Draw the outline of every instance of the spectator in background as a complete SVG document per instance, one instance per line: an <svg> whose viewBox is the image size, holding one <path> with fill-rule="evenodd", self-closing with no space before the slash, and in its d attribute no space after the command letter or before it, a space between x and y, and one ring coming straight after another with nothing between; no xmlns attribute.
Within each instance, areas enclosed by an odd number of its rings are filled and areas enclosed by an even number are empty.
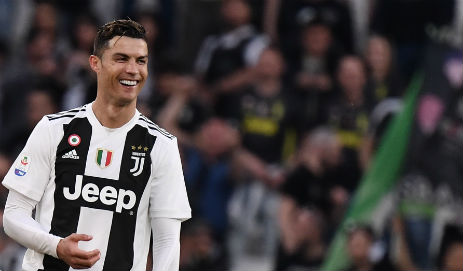
<svg viewBox="0 0 463 271"><path fill-rule="evenodd" d="M52 37L58 37L60 29L58 29L59 24L58 19L59 13L55 5L50 1L39 1L35 7L35 11L32 24L34 31L41 32Z"/></svg>
<svg viewBox="0 0 463 271"><path fill-rule="evenodd" d="M398 270L390 261L387 254L378 246L373 230L368 226L354 226L354 228L349 231L348 235L347 252L353 264L347 269L348 271L385 270L389 270L391 271Z"/></svg>
<svg viewBox="0 0 463 271"><path fill-rule="evenodd" d="M279 186L283 179L280 171L283 167L287 159L286 152L291 153L294 148L287 145L285 146L289 130L295 125L291 122L294 120L293 115L292 100L288 95L288 91L282 80L282 75L285 68L284 60L278 50L274 48L267 48L261 54L256 67L256 73L252 83L243 92L243 94L238 103L233 105L235 109L235 118L231 119L239 125L242 138L242 148L237 157L244 171L248 174L250 178L261 182L270 187L275 188ZM273 173L268 169L274 168ZM295 144L295 142L291 142L287 144ZM287 151L285 148L291 148Z"/></svg>
<svg viewBox="0 0 463 271"><path fill-rule="evenodd" d="M343 57L340 61L337 69L336 80L337 86L336 95L329 102L326 109L326 123L336 130L343 147L343 157L340 172L341 180L345 183L342 185L352 193L355 189L362 173L360 165L359 152L362 141L368 127L368 119L372 104L368 98L367 80L367 76L364 63L360 57L349 55Z"/></svg>
<svg viewBox="0 0 463 271"><path fill-rule="evenodd" d="M34 12L34 15L31 24L30 32L36 32L42 35L47 37L54 45L52 55L55 59L57 61L58 65L62 65L63 58L69 50L69 45L67 41L67 37L65 35L65 30L64 26L61 22L60 17L60 12L55 1L45 0L43 1L37 1ZM56 78L61 80L61 77Z"/></svg>
<svg viewBox="0 0 463 271"><path fill-rule="evenodd" d="M303 89L307 91L324 92L330 91L332 87L332 80L336 67L338 61L342 52L334 47L338 46L334 43L333 36L330 26L320 19L315 19L306 25L301 32L301 53L294 65L296 68L296 74L295 83L296 87Z"/></svg>
<svg viewBox="0 0 463 271"><path fill-rule="evenodd" d="M62 110L68 110L89 102L93 101L96 96L94 89L96 88L96 78L88 63L88 55L93 52L93 42L97 32L97 23L96 18L92 15L87 13L76 17L75 21L73 22L70 39L71 47L67 60L65 64L66 68L66 80L70 88L68 88L63 96L62 105Z"/></svg>
<svg viewBox="0 0 463 271"><path fill-rule="evenodd" d="M309 129L319 124L322 118L320 115L326 99L332 95L334 73L341 54L341 49L337 48L330 25L319 18L315 18L301 30L301 51L296 58L289 62L289 74L300 104L299 113L302 123L303 129Z"/></svg>
<svg viewBox="0 0 463 271"><path fill-rule="evenodd" d="M175 70L174 67L161 69L156 80L158 88L155 97L156 105L152 107L159 110L155 113L156 118L161 125L175 134L178 139L184 167L185 182L194 216L206 223L199 227L194 222L191 229L187 229L183 237L185 241L181 264L185 270L213 270L223 265L226 250L225 243L228 226L227 205L234 186L231 161L234 151L238 147L240 137L238 131L225 121L216 117L210 117L204 108L195 97L196 89L196 82L192 77ZM213 249L217 249L221 255L217 255ZM204 240L207 243L192 243Z"/></svg>
<svg viewBox="0 0 463 271"><path fill-rule="evenodd" d="M180 261L180 270L185 271L205 271L228 270L225 253L214 239L210 228L207 223L205 223L199 219L192 219L194 220L187 221L182 228L180 239L181 244Z"/></svg>
<svg viewBox="0 0 463 271"><path fill-rule="evenodd" d="M268 39L264 36L259 34L250 23L251 17L251 10L246 0L223 0L220 11L225 25L222 33L215 36L208 36L204 41L199 52L195 67L195 71L200 81L204 86L206 93L216 99L212 103L217 115L228 117L230 108L229 101L237 96L233 92L237 91L248 84L253 80L255 71L254 66L257 62L260 54L267 45Z"/></svg>
<svg viewBox="0 0 463 271"><path fill-rule="evenodd" d="M50 114L57 111L57 103L51 93L51 87L46 85L39 85L28 93L25 98L26 105L25 108L26 118L24 123L23 123L15 129L10 130L2 139L0 147L8 156L9 158L14 159L23 148L30 134L37 123L41 120L44 115Z"/></svg>
<svg viewBox="0 0 463 271"><path fill-rule="evenodd" d="M374 35L369 38L366 48L365 57L367 71L369 75L368 78L367 89L371 91L371 99L374 106L370 114L369 119L368 130L362 142L359 156L362 169L366 170L371 161L385 131L390 121L402 108L402 104L401 97L404 91L404 87L396 66L395 55L391 44L384 36Z"/></svg>
<svg viewBox="0 0 463 271"><path fill-rule="evenodd" d="M287 89L282 80L285 64L280 51L271 47L265 49L260 55L258 62L255 68L255 77L247 89L243 90L243 94L238 103L232 107L238 109L236 122L240 128L242 139L241 148L234 154L234 160L238 165L236 169L238 186L233 193L229 208L230 226L230 232L228 238L232 256L231 260L232 268L252 269L261 266L266 269L271 269L274 263L273 256L275 252L277 239L276 208L278 201L276 190L284 180L284 167L288 157L286 151L291 154L295 146L295 137L291 137L290 131L292 126L294 107L287 95Z"/></svg>
<svg viewBox="0 0 463 271"><path fill-rule="evenodd" d="M372 36L368 41L365 56L366 64L369 75L369 83L373 93L372 94L374 103L376 104L388 97L400 97L403 92L403 85L397 69L394 52L390 43L385 37L379 36Z"/></svg>
<svg viewBox="0 0 463 271"><path fill-rule="evenodd" d="M2 104L1 106L4 128L10 130L16 130L18 126L25 125L26 113L24 109L24 98L35 86L43 81L49 81L51 85L57 86L52 88L52 96L55 101L61 101L62 89L62 82L63 78L58 71L60 67L54 54L54 50L56 45L49 35L34 31L33 30L28 38L27 49L24 56L10 64L4 76L3 83L1 87L3 94ZM15 118L8 117L15 116Z"/></svg>
<svg viewBox="0 0 463 271"><path fill-rule="evenodd" d="M323 239L325 232L325 224L318 210L302 208L304 209L297 210L294 215L294 220L290 220L293 224L291 230L294 230L293 236L295 243L295 247L290 250L286 250L280 249L276 258L276 266L274 270L282 271L289 270L317 270L321 267L326 251L326 244Z"/></svg>
<svg viewBox="0 0 463 271"><path fill-rule="evenodd" d="M348 198L347 193L343 188L335 186L328 173L339 164L341 156L341 146L333 130L320 127L313 130L302 140L297 157L298 166L289 172L287 179L280 189L282 196L279 210L280 242L278 254L276 261L276 270L292 270L297 267L307 269L319 268L325 255L327 243L326 236L335 229L343 214Z"/></svg>
<svg viewBox="0 0 463 271"><path fill-rule="evenodd" d="M196 99L195 94L197 90L196 82L192 77L175 70L175 68L166 66L166 69L161 69L157 79L158 87L156 94L156 104L152 109L157 109L156 118L162 127L170 130L178 139L183 160L185 181L192 209L196 216L208 223L212 236L219 244L223 244L228 226L226 206L233 188L231 163L232 154L239 144L239 134L237 130L222 119L211 117Z"/></svg>
<svg viewBox="0 0 463 271"><path fill-rule="evenodd" d="M280 8L278 21L279 27L279 43L286 58L294 58L293 53L297 51L295 47L299 42L300 33L302 28L315 18L319 18L330 25L332 29L334 43L343 47L342 50L352 53L353 49L352 32L352 22L348 7L347 1L329 0L298 0L286 1L278 0L280 3Z"/></svg>
<svg viewBox="0 0 463 271"><path fill-rule="evenodd" d="M238 146L240 137L238 131L223 120L216 118L211 118L205 121L193 135L193 146L184 146L182 152L185 165L185 181L191 202L193 212L210 226L212 237L221 244L224 244L228 226L227 206L234 187L233 176L231 161L233 153Z"/></svg>
<svg viewBox="0 0 463 271"><path fill-rule="evenodd" d="M197 82L194 77L188 74L174 61L168 61L164 59L157 74L155 74L155 88L151 96L150 109L152 116L161 126L175 134L181 144L190 147L194 145L193 139L193 135L203 123L211 114L211 109L203 102L198 94L198 87Z"/></svg>

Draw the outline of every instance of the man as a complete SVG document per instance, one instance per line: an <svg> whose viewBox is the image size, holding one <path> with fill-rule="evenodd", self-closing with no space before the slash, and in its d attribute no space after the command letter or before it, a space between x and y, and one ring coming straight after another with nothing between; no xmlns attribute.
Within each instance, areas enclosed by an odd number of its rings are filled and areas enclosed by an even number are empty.
<svg viewBox="0 0 463 271"><path fill-rule="evenodd" d="M319 269L327 250L324 238L335 226L342 217L348 198L347 191L337 184L331 172L336 171L341 159L341 143L333 130L323 126L318 126L302 137L295 158L295 167L288 172L285 182L278 188L281 195L278 217L280 236L276 264L276 270L293 270L297 269L312 270Z"/></svg>
<svg viewBox="0 0 463 271"><path fill-rule="evenodd" d="M132 20L117 20L101 26L95 39L94 53L89 59L90 66L97 75L97 96L95 101L79 108L44 117L34 129L25 147L9 171L3 182L9 191L4 218L4 226L7 234L28 248L23 263L23 270L145 270L149 248L151 227L153 235L153 270L178 270L180 223L191 217L176 138L157 126L136 110L137 97L148 76L148 52L144 28ZM35 220L30 216L35 207Z"/></svg>
<svg viewBox="0 0 463 271"><path fill-rule="evenodd" d="M199 51L195 65L195 72L202 88L201 94L212 103L216 115L227 118L233 114L234 109L230 102L232 100L239 100L241 89L251 83L255 77L256 70L255 66L262 51L267 47L269 42L268 37L259 33L251 24L252 10L247 0L226 0L221 2L220 12L224 25L223 31L220 34L207 36L203 42Z"/></svg>
<svg viewBox="0 0 463 271"><path fill-rule="evenodd" d="M384 251L383 251L375 244L377 241L373 229L368 225L353 225L355 226L348 231L347 252L351 260L351 266L347 270L351 271L362 270L389 270L393 271L398 269L389 259L389 255ZM416 268L414 269L401 269L404 270L417 270ZM375 253L371 252L375 249Z"/></svg>

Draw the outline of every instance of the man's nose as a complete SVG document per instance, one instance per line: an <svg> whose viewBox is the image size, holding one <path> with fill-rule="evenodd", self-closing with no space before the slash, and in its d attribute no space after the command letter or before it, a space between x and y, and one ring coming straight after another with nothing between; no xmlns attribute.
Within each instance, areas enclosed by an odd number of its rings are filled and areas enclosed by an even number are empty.
<svg viewBox="0 0 463 271"><path fill-rule="evenodd" d="M125 70L126 72L131 74L135 74L139 72L137 66L137 64L135 60L129 60L126 65Z"/></svg>

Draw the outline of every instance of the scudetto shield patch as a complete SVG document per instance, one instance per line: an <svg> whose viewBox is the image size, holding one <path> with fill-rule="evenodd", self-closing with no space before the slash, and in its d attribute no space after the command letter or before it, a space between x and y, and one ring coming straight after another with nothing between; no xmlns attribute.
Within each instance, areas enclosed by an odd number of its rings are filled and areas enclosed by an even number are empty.
<svg viewBox="0 0 463 271"><path fill-rule="evenodd" d="M112 160L113 152L109 150L101 148L98 148L96 154L96 162L101 168L105 168L109 166Z"/></svg>

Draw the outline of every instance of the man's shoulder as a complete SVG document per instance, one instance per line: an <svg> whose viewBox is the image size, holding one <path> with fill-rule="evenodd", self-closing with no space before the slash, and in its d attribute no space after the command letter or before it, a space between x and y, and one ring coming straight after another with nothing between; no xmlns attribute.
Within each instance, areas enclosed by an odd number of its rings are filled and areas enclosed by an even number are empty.
<svg viewBox="0 0 463 271"><path fill-rule="evenodd" d="M45 118L51 123L59 123L69 121L78 116L81 115L86 112L86 105L83 106L68 110L59 112L58 113L46 115Z"/></svg>
<svg viewBox="0 0 463 271"><path fill-rule="evenodd" d="M149 133L155 136L169 140L172 140L176 138L176 137L163 128L162 128L151 120L142 114L141 113L137 121L138 124L146 128Z"/></svg>

